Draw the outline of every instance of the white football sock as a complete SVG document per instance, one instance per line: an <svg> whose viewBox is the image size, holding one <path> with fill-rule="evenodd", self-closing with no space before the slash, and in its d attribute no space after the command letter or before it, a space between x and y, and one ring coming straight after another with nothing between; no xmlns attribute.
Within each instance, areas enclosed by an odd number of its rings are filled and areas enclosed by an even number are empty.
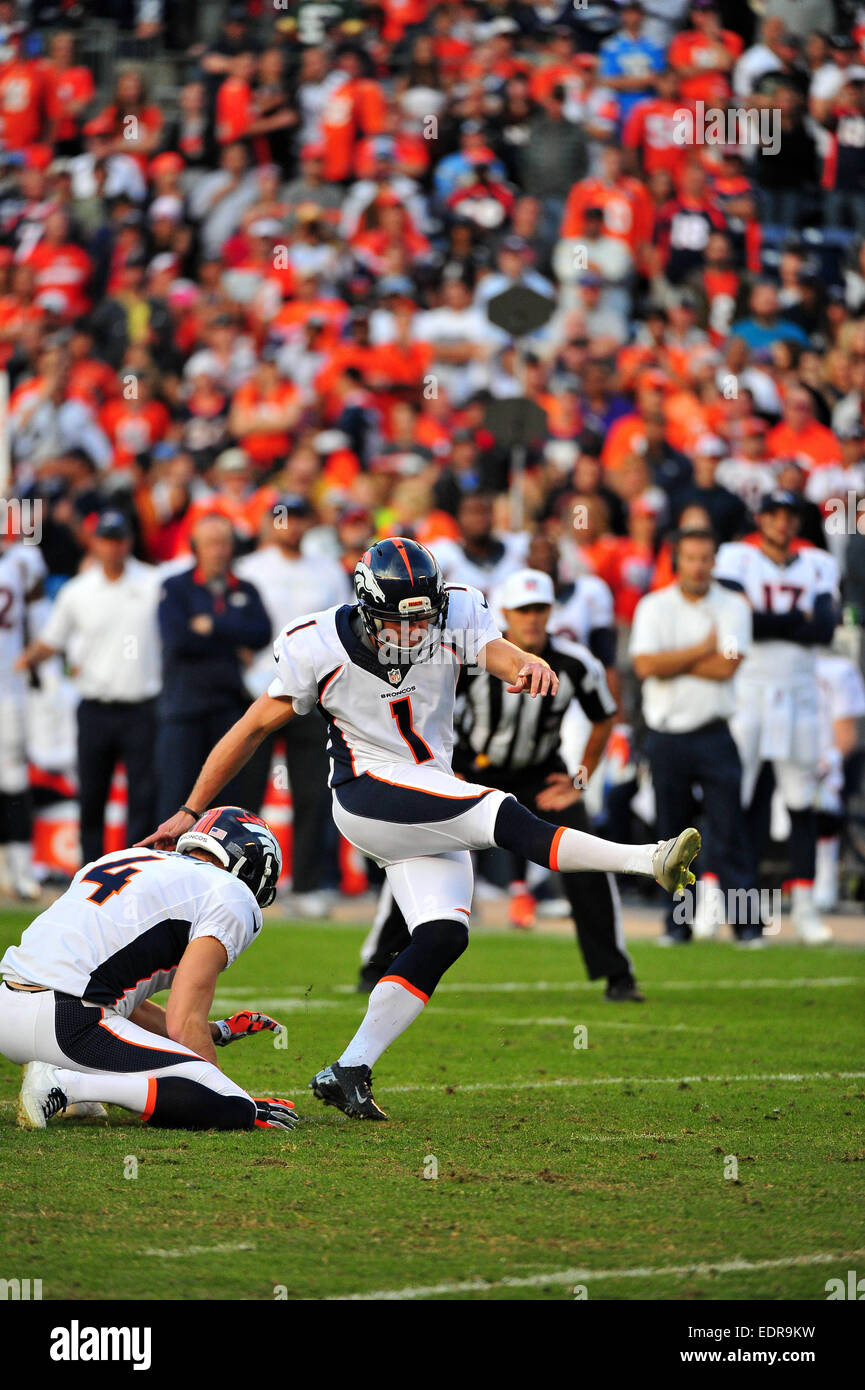
<svg viewBox="0 0 865 1390"><path fill-rule="evenodd" d="M659 842L642 845L615 843L575 829L562 828L554 841L552 866L563 872L597 871L647 875L653 878L653 857Z"/></svg>
<svg viewBox="0 0 865 1390"><path fill-rule="evenodd" d="M11 842L6 844L6 857L9 872L15 884L25 880L33 880L33 856L31 842L26 842Z"/></svg>
<svg viewBox="0 0 865 1390"><path fill-rule="evenodd" d="M147 1103L149 1083L148 1077L138 1074L96 1073L83 1073L58 1067L56 1071L59 1083L70 1103L82 1101L98 1101L104 1104L116 1104L140 1114L144 1112Z"/></svg>
<svg viewBox="0 0 865 1390"><path fill-rule="evenodd" d="M370 994L367 1012L359 1029L338 1060L341 1066L356 1066L365 1065L372 1067L386 1049L422 1012L425 1001L404 987L390 979L377 984Z"/></svg>
<svg viewBox="0 0 865 1390"><path fill-rule="evenodd" d="M814 886L814 901L819 910L831 911L838 901L839 859L840 842L838 836L818 838L816 849L816 870Z"/></svg>

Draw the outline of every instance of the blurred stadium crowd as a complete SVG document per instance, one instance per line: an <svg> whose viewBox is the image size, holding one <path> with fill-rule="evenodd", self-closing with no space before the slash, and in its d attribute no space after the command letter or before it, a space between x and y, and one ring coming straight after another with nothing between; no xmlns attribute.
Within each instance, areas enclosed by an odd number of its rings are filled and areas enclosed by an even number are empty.
<svg viewBox="0 0 865 1390"><path fill-rule="evenodd" d="M794 494L801 543L830 550L843 576L836 656L858 668L865 603L865 7L824 0L654 0L576 4L519 0L356 0L162 4L0 0L0 365L8 377L8 501L4 557L23 550L15 523L39 502L38 550L23 642L3 644L4 766L14 759L11 709L25 707L30 796L75 796L81 733L76 702L152 702L147 820L183 799L186 771L207 748L192 732L205 724L210 743L267 681L269 639L253 611L260 598L274 632L298 614L349 598L353 563L374 537L409 534L434 549L449 580L477 584L488 594L525 562L554 574L562 606L593 576L578 639L613 629L620 717L591 802L599 826L652 813L642 760L639 688L627 659L628 633L640 597L673 579L669 536L681 522L712 529L719 544L749 535L761 496L780 487ZM116 656L140 668L133 690L82 684L62 592L81 566L112 565L129 550L140 564L159 638ZM308 902L340 884L322 791L303 815L309 876L295 888ZM542 324L514 339L489 305L515 286L548 303ZM158 598L165 575L211 595L179 637ZM727 122L724 141L699 136L701 112L748 107L750 123ZM3 839L15 843L22 789L5 773ZM540 408L544 428L520 433L501 405L511 399ZM295 783L320 784L319 746L297 750ZM30 674L12 669L23 645L50 636ZM260 766L246 799L261 804L269 774ZM235 594L250 591L249 605L226 626ZM209 698L189 703L196 670ZM829 688L827 721L845 716ZM24 862L12 884L26 891L31 873ZM229 650L237 672L224 672L217 648ZM682 139L682 111L694 112L691 137Z"/></svg>

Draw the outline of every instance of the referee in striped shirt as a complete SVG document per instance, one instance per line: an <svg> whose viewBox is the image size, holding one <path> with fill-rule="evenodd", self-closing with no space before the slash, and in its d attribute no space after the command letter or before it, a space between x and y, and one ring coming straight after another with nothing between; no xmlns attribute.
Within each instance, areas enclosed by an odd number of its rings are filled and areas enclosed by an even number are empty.
<svg viewBox="0 0 865 1390"><path fill-rule="evenodd" d="M616 708L601 663L583 646L561 637L550 638L546 630L555 596L551 578L542 571L523 569L508 576L496 597L504 615L507 640L546 659L559 677L558 692L529 702L508 693L502 682L481 671L460 673L455 729L454 771L470 780L511 793L526 807L551 822L586 831L590 829L581 793L603 754ZM613 875L596 872L562 874L562 886L570 904L578 942L590 979L607 978L607 1000L642 1002L623 939L619 895ZM359 989L370 990L408 939L403 915L385 890L372 930L363 948ZM560 752L562 720L575 699L592 724L579 779L571 779Z"/></svg>

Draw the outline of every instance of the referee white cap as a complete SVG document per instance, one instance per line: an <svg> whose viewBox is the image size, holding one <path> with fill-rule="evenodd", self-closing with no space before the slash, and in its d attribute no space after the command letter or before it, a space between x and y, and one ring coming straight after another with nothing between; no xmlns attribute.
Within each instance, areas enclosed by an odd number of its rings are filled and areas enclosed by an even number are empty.
<svg viewBox="0 0 865 1390"><path fill-rule="evenodd" d="M539 604L552 605L555 597L553 582L549 575L541 571L527 568L514 572L504 580L496 596L497 606L504 610L517 609Z"/></svg>

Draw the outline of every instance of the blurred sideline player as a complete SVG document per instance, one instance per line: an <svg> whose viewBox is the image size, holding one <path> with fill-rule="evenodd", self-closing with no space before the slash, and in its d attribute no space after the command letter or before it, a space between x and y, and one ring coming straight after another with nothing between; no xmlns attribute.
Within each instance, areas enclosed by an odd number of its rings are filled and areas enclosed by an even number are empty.
<svg viewBox="0 0 865 1390"><path fill-rule="evenodd" d="M749 827L749 841L757 858L767 838L771 790L767 764L771 767L792 824L789 842L793 924L801 940L812 945L831 940L831 930L819 918L814 899L819 738L817 648L830 643L837 621L839 598L838 564L828 553L806 543L797 543L797 502L792 493L777 490L762 497L756 535L744 541L728 543L719 548L714 574L721 583L744 594L753 608L753 642L735 676L736 712L731 727L743 765L742 801Z"/></svg>
<svg viewBox="0 0 865 1390"><path fill-rule="evenodd" d="M27 607L38 595L48 570L37 545L5 541L0 537L0 842L5 854L4 885L21 899L36 900L41 893L33 875L32 846L32 813L27 750L27 711L28 673L15 671L15 664L27 645Z"/></svg>
<svg viewBox="0 0 865 1390"><path fill-rule="evenodd" d="M583 830L590 829L581 791L603 755L616 707L601 665L584 646L548 632L554 601L553 581L548 574L526 568L509 576L495 596L506 623L505 639L546 659L559 678L559 690L527 706L520 696L503 690L500 682L487 673L462 671L457 688L455 772L480 783L510 792L542 818ZM589 978L607 977L607 1000L643 1002L634 979L621 928L621 909L616 882L611 874L587 873L561 875ZM367 990L389 971L391 959L410 940L403 916L395 903L384 923L379 912L376 927L364 943L362 981ZM575 699L592 727L582 758L582 786L576 786L560 754L561 724Z"/></svg>
<svg viewBox="0 0 865 1390"><path fill-rule="evenodd" d="M219 1070L214 1047L278 1025L265 1015L243 1011L224 1021L207 1020L218 978L256 938L262 927L261 908L273 900L281 866L280 846L265 822L238 807L220 807L208 812L179 839L176 854L143 849L115 851L82 867L67 891L25 929L20 944L9 948L0 962L0 1053L25 1067L18 1107L19 1125L36 1130L69 1108L111 1103L133 1111L154 1127L197 1129L292 1128L297 1121L292 1102L251 1096ZM150 1000L152 994L171 988L165 1010Z"/></svg>
<svg viewBox="0 0 865 1390"><path fill-rule="evenodd" d="M819 779L816 803L818 833L814 897L816 909L830 912L837 907L839 892L839 849L845 802L861 780L862 753L857 754L857 720L865 716L865 682L858 667L849 657L833 652L821 652L817 659L818 701L820 738Z"/></svg>
<svg viewBox="0 0 865 1390"><path fill-rule="evenodd" d="M461 586L445 586L434 555L412 539L394 538L376 543L358 562L354 575L358 603L308 615L285 630L275 641L276 674L270 688L212 750L185 807L158 828L145 843L171 844L186 828L194 806L206 805L272 729L318 706L328 721L334 821L347 840L382 866L411 933L411 941L373 991L360 1029L336 1062L318 1072L310 1084L316 1097L358 1118L386 1119L371 1093L371 1067L391 1043L419 1016L442 976L466 948L473 886L470 850L500 846L554 869L636 873L654 877L671 892L694 878L687 868L699 849L699 836L693 828L666 842L641 845L616 844L539 819L504 792L457 779L451 771L455 687L462 664L482 665L514 694L556 695L559 681L549 664L503 640L480 593Z"/></svg>

